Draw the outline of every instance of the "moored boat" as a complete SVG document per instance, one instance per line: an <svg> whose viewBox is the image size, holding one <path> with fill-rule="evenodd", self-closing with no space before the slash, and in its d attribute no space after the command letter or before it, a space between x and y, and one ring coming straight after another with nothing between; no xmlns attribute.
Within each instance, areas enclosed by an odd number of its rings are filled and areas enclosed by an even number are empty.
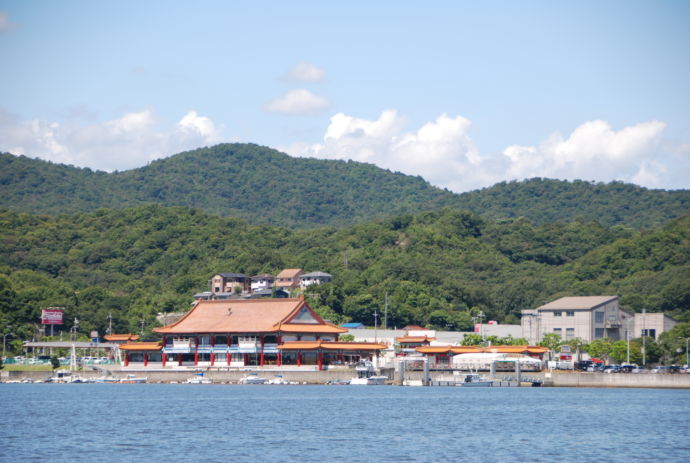
<svg viewBox="0 0 690 463"><path fill-rule="evenodd" d="M489 379L483 378L478 374L474 373L469 373L471 374L466 374L462 382L456 384L457 386L466 387L490 387L493 385L493 381Z"/></svg>
<svg viewBox="0 0 690 463"><path fill-rule="evenodd" d="M131 384L146 383L147 381L147 377L136 377L136 376L132 374L128 374L125 378L121 378L118 383L125 384Z"/></svg>
<svg viewBox="0 0 690 463"><path fill-rule="evenodd" d="M214 382L210 379L204 377L204 373L203 372L199 372L185 381L186 384L211 384Z"/></svg>
<svg viewBox="0 0 690 463"><path fill-rule="evenodd" d="M245 376L238 381L238 384L264 384L267 382L266 378L260 377L255 373L252 373Z"/></svg>

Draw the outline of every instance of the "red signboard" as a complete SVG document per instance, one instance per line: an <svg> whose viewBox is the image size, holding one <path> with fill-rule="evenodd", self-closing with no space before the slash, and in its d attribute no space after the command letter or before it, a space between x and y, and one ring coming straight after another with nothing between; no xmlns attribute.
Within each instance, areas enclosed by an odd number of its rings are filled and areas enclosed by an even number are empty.
<svg viewBox="0 0 690 463"><path fill-rule="evenodd" d="M47 308L42 310L41 323L44 325L62 325L63 321L64 309L60 308Z"/></svg>

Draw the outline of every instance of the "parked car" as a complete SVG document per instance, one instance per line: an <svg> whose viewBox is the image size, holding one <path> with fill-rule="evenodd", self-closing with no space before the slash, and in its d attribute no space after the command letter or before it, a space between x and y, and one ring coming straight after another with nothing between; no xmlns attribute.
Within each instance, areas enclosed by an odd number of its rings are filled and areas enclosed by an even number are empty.
<svg viewBox="0 0 690 463"><path fill-rule="evenodd" d="M583 360L585 361L575 362L574 367L576 370L583 371L588 371L588 368L595 364L594 363L594 362L590 360Z"/></svg>
<svg viewBox="0 0 690 463"><path fill-rule="evenodd" d="M618 365L608 365L604 367L603 372L606 373L617 373L621 372L621 367Z"/></svg>
<svg viewBox="0 0 690 463"><path fill-rule="evenodd" d="M669 366L658 366L651 370L652 373L680 373L681 371L681 367L677 365L673 365Z"/></svg>

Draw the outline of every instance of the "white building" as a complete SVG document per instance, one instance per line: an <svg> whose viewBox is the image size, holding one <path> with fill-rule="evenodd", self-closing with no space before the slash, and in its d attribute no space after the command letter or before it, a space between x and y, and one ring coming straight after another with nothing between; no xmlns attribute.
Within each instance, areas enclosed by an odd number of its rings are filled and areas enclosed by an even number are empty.
<svg viewBox="0 0 690 463"><path fill-rule="evenodd" d="M256 275L251 277L251 292L259 291L272 288L274 284L275 280L275 276L268 274L262 274Z"/></svg>
<svg viewBox="0 0 690 463"><path fill-rule="evenodd" d="M327 283L332 280L332 275L322 272L316 272L306 273L299 276L299 286L304 289L313 284L318 284Z"/></svg>
<svg viewBox="0 0 690 463"><path fill-rule="evenodd" d="M564 297L534 309L523 310L521 322L522 336L528 339L530 344L537 344L547 332L556 334L566 341L575 338L582 338L586 343L596 339L609 338L614 340L625 339L627 330L632 330L634 314L625 311L620 308L618 296L581 296L579 297Z"/></svg>

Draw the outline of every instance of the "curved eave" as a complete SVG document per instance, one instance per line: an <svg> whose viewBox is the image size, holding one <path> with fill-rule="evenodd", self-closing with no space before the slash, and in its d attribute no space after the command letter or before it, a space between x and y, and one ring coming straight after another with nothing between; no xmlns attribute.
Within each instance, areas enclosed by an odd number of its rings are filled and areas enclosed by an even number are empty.
<svg viewBox="0 0 690 463"><path fill-rule="evenodd" d="M334 351L362 351L383 350L387 348L386 344L357 342L337 342L315 341L294 341L292 342L286 342L279 346L278 349L285 350L318 350L318 349Z"/></svg>
<svg viewBox="0 0 690 463"><path fill-rule="evenodd" d="M138 343L130 343L124 344L120 346L120 350L131 351L162 351L162 345L157 342L140 342Z"/></svg>

